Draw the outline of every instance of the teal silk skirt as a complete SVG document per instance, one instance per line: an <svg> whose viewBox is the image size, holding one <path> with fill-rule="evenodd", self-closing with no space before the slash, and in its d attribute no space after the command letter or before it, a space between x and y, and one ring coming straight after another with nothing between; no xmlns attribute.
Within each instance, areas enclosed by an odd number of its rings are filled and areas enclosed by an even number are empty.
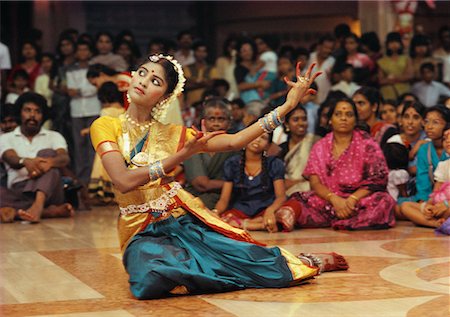
<svg viewBox="0 0 450 317"><path fill-rule="evenodd" d="M148 299L165 297L175 294L192 294L222 292L250 288L277 288L288 287L294 280L285 259L277 247L268 248L234 240L214 231L192 216L188 214L177 218L171 217L165 220L149 224L145 230L134 236L125 251L123 259L124 265L129 275L129 281L132 294L139 299Z"/></svg>

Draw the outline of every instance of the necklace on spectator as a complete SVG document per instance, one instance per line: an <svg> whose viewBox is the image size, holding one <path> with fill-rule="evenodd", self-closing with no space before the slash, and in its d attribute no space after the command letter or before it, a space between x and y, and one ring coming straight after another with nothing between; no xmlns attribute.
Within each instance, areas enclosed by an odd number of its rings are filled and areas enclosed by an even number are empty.
<svg viewBox="0 0 450 317"><path fill-rule="evenodd" d="M249 171L246 167L245 169L245 173L247 174L249 180L252 181L258 174L261 170L261 168L258 168L255 172L251 173Z"/></svg>
<svg viewBox="0 0 450 317"><path fill-rule="evenodd" d="M130 117L128 113L126 111L125 116L126 120L132 125L137 127L143 132L151 127L154 122L153 120L144 124L141 124Z"/></svg>

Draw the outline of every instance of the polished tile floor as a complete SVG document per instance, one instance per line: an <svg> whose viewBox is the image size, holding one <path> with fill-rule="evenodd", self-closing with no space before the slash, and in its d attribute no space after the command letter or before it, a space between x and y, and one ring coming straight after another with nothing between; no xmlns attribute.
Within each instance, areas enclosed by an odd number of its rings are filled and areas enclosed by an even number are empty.
<svg viewBox="0 0 450 317"><path fill-rule="evenodd" d="M407 222L400 222L396 228L388 230L351 232L326 229L309 229L286 233L271 234L259 232L253 235L265 243L279 245L295 253L315 251L322 252L334 251L345 255L351 265L348 272L327 273L301 286L283 289L254 289L220 294L176 297L167 299L144 301L134 300L128 291L127 276L121 263L116 230L117 211L112 207L103 207L87 212L78 212L74 219L50 219L36 225L17 223L0 225L0 316L56 316L73 317L178 316L243 316L316 316L338 317L349 316L396 316L421 317L450 316L450 237L438 236L430 229L416 227Z"/></svg>

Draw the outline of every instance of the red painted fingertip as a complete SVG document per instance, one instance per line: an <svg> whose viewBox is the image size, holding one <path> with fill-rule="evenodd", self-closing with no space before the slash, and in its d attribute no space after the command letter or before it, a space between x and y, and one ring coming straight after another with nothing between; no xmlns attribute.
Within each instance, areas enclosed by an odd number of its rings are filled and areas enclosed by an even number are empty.
<svg viewBox="0 0 450 317"><path fill-rule="evenodd" d="M316 95L317 93L318 92L314 89L308 89L308 93L312 95Z"/></svg>
<svg viewBox="0 0 450 317"><path fill-rule="evenodd" d="M290 82L289 81L288 77L286 76L283 78L286 83Z"/></svg>

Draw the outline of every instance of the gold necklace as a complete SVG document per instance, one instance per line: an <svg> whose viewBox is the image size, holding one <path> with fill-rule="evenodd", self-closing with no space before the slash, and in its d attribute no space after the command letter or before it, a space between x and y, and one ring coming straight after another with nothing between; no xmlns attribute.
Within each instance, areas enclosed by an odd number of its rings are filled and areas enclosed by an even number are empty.
<svg viewBox="0 0 450 317"><path fill-rule="evenodd" d="M154 122L153 120L145 124L141 124L133 119L129 116L128 112L126 112L125 115L126 120L132 125L133 125L137 127L143 132L151 127Z"/></svg>

